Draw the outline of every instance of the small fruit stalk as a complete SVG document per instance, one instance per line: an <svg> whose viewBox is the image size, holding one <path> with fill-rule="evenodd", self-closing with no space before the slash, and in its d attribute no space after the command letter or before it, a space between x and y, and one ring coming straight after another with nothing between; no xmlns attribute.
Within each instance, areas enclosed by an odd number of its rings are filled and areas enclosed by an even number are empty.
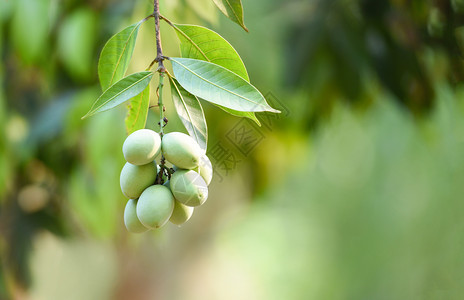
<svg viewBox="0 0 464 300"><path fill-rule="evenodd" d="M124 195L129 198L124 213L124 222L128 231L135 233L145 232L150 229L160 228L169 221L177 225L181 225L189 220L193 213L195 207L202 205L208 199L208 185L211 181L213 172L211 162L195 140L186 134L178 132L167 133L161 137L157 132L147 129L141 129L129 135L122 146L124 156L127 161L121 172L120 181L121 189ZM157 164L156 157L160 158L161 165ZM171 164L170 168L167 163Z"/></svg>

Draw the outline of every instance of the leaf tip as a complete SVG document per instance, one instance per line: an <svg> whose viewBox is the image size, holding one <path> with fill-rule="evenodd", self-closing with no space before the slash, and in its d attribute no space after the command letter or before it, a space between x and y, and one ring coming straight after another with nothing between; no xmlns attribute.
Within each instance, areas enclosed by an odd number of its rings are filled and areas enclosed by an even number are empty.
<svg viewBox="0 0 464 300"><path fill-rule="evenodd" d="M81 117L81 121L82 120L86 119L92 115L92 114L87 113Z"/></svg>
<svg viewBox="0 0 464 300"><path fill-rule="evenodd" d="M274 113L280 113L282 112L278 110L273 108L271 108L267 111Z"/></svg>
<svg viewBox="0 0 464 300"><path fill-rule="evenodd" d="M81 117L81 121L82 120L86 119L89 115L88 113L86 114L85 115Z"/></svg>

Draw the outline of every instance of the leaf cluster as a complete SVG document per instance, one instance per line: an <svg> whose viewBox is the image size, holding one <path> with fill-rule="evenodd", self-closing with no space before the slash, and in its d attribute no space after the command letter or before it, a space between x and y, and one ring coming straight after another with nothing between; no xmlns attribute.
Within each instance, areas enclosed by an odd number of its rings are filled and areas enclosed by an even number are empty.
<svg viewBox="0 0 464 300"><path fill-rule="evenodd" d="M207 144L207 124L200 99L207 101L235 116L249 118L260 124L254 113L263 111L280 113L271 107L259 90L250 83L248 73L242 60L232 45L216 32L202 26L181 24L176 24L161 16L161 18L174 29L180 42L181 57L164 57L171 63L173 74L161 68L156 71L167 73L171 88L172 99L178 115L190 135L206 150ZM155 14L127 27L110 38L102 50L98 65L98 74L103 92L83 118L109 110L124 103L128 103L128 113L126 119L126 127L128 134L145 127L149 108L150 82L155 72L152 69L154 62L144 71L126 75L134 49L139 29L143 23L155 15ZM241 1L226 0L222 1L215 0L216 5L227 16L247 31L243 19L243 12Z"/></svg>

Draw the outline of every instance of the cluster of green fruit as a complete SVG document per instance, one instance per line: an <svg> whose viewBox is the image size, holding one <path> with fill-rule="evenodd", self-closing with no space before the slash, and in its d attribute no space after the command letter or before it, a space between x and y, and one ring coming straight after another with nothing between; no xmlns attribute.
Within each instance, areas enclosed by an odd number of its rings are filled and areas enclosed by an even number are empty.
<svg viewBox="0 0 464 300"><path fill-rule="evenodd" d="M192 216L194 208L204 203L208 196L208 186L211 181L213 173L211 162L195 140L188 135L178 132L167 133L161 137L157 132L147 129L141 129L128 136L123 145L123 153L127 162L122 169L120 177L120 184L123 194L130 199L126 205L124 213L124 223L129 232L138 233L163 226L168 220L177 225L183 224ZM161 165L157 164L155 159L161 154ZM168 167L164 162L172 163L172 167Z"/></svg>

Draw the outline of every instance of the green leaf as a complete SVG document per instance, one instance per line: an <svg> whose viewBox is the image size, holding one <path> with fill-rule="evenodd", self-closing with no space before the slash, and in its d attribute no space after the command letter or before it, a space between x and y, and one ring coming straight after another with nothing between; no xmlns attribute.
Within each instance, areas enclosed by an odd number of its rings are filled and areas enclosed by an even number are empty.
<svg viewBox="0 0 464 300"><path fill-rule="evenodd" d="M141 93L149 84L153 74L152 72L145 71L143 72L135 73L128 76L120 80L106 90L96 101L92 106L92 107L86 115L81 118L83 119L93 115L100 112L106 111L115 107L123 103Z"/></svg>
<svg viewBox="0 0 464 300"><path fill-rule="evenodd" d="M181 50L181 56L185 58L190 58L202 60L214 63L223 67L235 73L249 82L249 78L246 69L240 57L236 51L225 39L215 32L204 27L193 25L172 24L177 31L178 36L181 42L180 46ZM247 117L253 120L260 126L260 122L256 117L254 112L242 112L222 107L217 105L225 111L233 115L241 117Z"/></svg>
<svg viewBox="0 0 464 300"><path fill-rule="evenodd" d="M137 23L129 26L118 33L111 37L105 45L101 53L98 65L98 73L102 90L105 90L115 82L123 78L127 69L134 50L136 40L139 28L145 19Z"/></svg>
<svg viewBox="0 0 464 300"><path fill-rule="evenodd" d="M254 121L257 125L261 126L261 124L259 120L257 118L254 112L247 112L234 110L229 108L218 105L215 106L217 106L226 112L234 116L239 117L246 117Z"/></svg>
<svg viewBox="0 0 464 300"><path fill-rule="evenodd" d="M171 93L173 100L173 102L180 119L189 133L198 143L202 149L206 152L207 146L207 124L202 107L198 99L193 95L188 92L173 78L169 77L171 82Z"/></svg>
<svg viewBox="0 0 464 300"><path fill-rule="evenodd" d="M248 81L249 79L246 69L240 57L236 51L225 39L215 32L202 26L191 25L173 24L174 25L181 43L180 45L181 55L184 58L191 58L211 62L230 70Z"/></svg>
<svg viewBox="0 0 464 300"><path fill-rule="evenodd" d="M241 26L244 30L248 32L248 30L244 24L243 9L242 5L241 0L213 0L216 5L220 10L223 14L233 21Z"/></svg>
<svg viewBox="0 0 464 300"><path fill-rule="evenodd" d="M131 99L128 106L128 110L125 121L126 129L128 135L132 133L137 130L145 128L149 108L150 96L150 85L148 84L144 90L140 94L136 96Z"/></svg>
<svg viewBox="0 0 464 300"><path fill-rule="evenodd" d="M179 83L190 93L207 101L238 111L262 111L279 112L268 105L264 97L255 87L238 75L218 65L208 62L194 59L184 58L171 58L174 73Z"/></svg>
<svg viewBox="0 0 464 300"><path fill-rule="evenodd" d="M214 63L223 67L235 73L249 82L249 78L244 63L234 48L225 39L215 32L207 28L200 26L192 25L172 24L176 30L181 43L180 46L181 52L181 56L185 58L190 58L202 60ZM217 105L225 111L235 116L242 117L247 117L253 120L260 126L260 122L256 117L254 112L242 112L222 107Z"/></svg>

